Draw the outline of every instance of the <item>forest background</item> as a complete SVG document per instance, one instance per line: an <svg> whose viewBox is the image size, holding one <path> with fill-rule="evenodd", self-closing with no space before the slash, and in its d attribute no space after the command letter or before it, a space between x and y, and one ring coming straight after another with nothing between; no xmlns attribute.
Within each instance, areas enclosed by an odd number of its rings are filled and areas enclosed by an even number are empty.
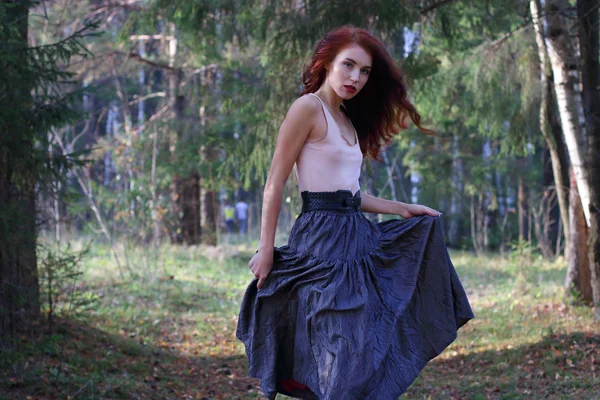
<svg viewBox="0 0 600 400"><path fill-rule="evenodd" d="M389 199L424 204L443 212L444 236L478 315L453 347L426 369L407 395L416 398L564 398L590 398L599 391L600 295L600 89L598 0L430 0L408 1L367 0L354 2L298 0L88 0L0 1L0 333L2 345L0 396L28 398L242 398L259 396L256 381L246 378L243 350L233 337L237 307L250 276L245 264L257 245L263 187L278 128L290 104L301 93L301 74L318 39L335 27L346 24L363 27L379 37L407 76L411 99L436 137L426 136L413 127L399 133L378 160L364 159L361 190ZM301 204L293 176L286 185L276 244L284 244ZM228 233L224 215L225 204L249 203L248 234ZM374 222L391 216L372 215Z"/></svg>

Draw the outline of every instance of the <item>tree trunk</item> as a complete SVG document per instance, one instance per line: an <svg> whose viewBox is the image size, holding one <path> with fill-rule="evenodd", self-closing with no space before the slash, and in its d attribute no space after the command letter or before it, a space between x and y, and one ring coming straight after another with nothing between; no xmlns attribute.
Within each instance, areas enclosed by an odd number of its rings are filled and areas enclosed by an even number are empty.
<svg viewBox="0 0 600 400"><path fill-rule="evenodd" d="M19 155L11 151L3 144L0 148L0 239L0 346L12 346L12 340L23 334L30 334L40 319L40 299L36 252L36 243L35 170L14 170L13 165L23 165L23 161L16 162L14 158L24 154L33 157L33 133L28 126L19 126L6 120L4 135L11 135L14 141L20 143ZM4 10L6 19L0 27L1 32L8 26L17 27L17 31L2 32L3 43L20 48L27 48L29 2L9 1L3 0L4 5L9 4ZM30 105L30 96L31 88L26 79L20 79L18 71L7 69L1 73L13 76L11 80L4 79L8 87L0 87L0 92L10 97L9 103L25 112ZM25 52L14 52L16 58ZM31 160L30 166L37 165Z"/></svg>
<svg viewBox="0 0 600 400"><path fill-rule="evenodd" d="M202 177L201 196L202 201L201 206L202 243L213 246L218 244L218 233L217 233L219 209L218 204L217 185L214 178L213 165L220 157L218 150L207 135L207 129L203 129L203 134L205 138L204 143L200 148L201 164L205 166L206 175ZM216 104L215 112L220 113L223 101L222 85L223 77L222 71L216 70L213 97ZM203 116L201 126L205 128L206 124L204 117ZM222 117L217 114L217 120L222 121ZM220 40L217 46L220 47ZM249 232L246 226L246 232Z"/></svg>
<svg viewBox="0 0 600 400"><path fill-rule="evenodd" d="M201 208L201 223L203 235L202 236L202 243L205 244L214 246L218 244L217 229L217 224L218 208L216 192L213 187L215 183L211 183L213 177L209 176L209 179L203 179L201 194L202 201ZM211 187L211 190L206 188Z"/></svg>
<svg viewBox="0 0 600 400"><path fill-rule="evenodd" d="M487 212L486 199L484 194L481 193L477 194L471 195L471 207L470 211L471 223L471 234L474 250L479 257L487 252L485 241L485 229L487 229L485 221L487 218L486 214Z"/></svg>
<svg viewBox="0 0 600 400"><path fill-rule="evenodd" d="M375 196L379 196L379 191L375 184L376 162L372 159L367 159L363 164L363 173L366 178L366 182L367 190L369 194ZM372 213L368 213L367 216L368 219L375 223L380 222L379 218L381 214Z"/></svg>
<svg viewBox="0 0 600 400"><path fill-rule="evenodd" d="M563 231L567 248L569 239L568 200L568 162L564 145L562 129L560 125L556 119L557 109L553 92L553 78L551 66L548 65L548 59L547 48L544 39L544 32L542 23L540 17L541 13L540 11L539 0L531 0L530 4L536 35L541 72L540 77L542 89L542 94L540 110L540 128L544 137L550 153L553 174L562 223Z"/></svg>
<svg viewBox="0 0 600 400"><path fill-rule="evenodd" d="M560 207L559 202L554 200L558 194L555 189L556 185L554 177L554 171L552 159L552 153L548 147L542 149L543 175L543 180L542 185L543 195L542 197L547 206L543 213L545 222L543 226L544 237L546 238L548 247L553 258L560 254L554 254L552 249L560 239L562 233L560 230L562 226L561 222Z"/></svg>
<svg viewBox="0 0 600 400"><path fill-rule="evenodd" d="M178 222L178 229L177 242L192 245L199 244L203 233L200 224L200 176L196 170L192 169L187 175L175 174L176 207ZM183 123L184 115L184 101L185 99L183 95L177 95L175 107L175 119L172 121L176 127L177 141L179 145L182 138L185 124Z"/></svg>
<svg viewBox="0 0 600 400"><path fill-rule="evenodd" d="M387 149L386 149L382 151L383 160L385 167L387 175L387 184L390 188L391 200L396 201L398 201L394 179L392 166L390 163L389 158L387 154Z"/></svg>
<svg viewBox="0 0 600 400"><path fill-rule="evenodd" d="M463 216L463 201L464 197L463 184L463 179L464 175L463 170L463 161L460 156L459 145L459 137L457 133L453 134L452 151L452 191L450 205L450 222L448 232L448 243L452 246L457 246L463 234L462 230Z"/></svg>
<svg viewBox="0 0 600 400"><path fill-rule="evenodd" d="M176 243L185 243L189 245L200 244L201 232L199 213L200 206L199 173L193 168L188 174L175 173L173 189L174 193L174 212L177 222L177 227L173 238ZM181 148L186 124L184 123L185 97L181 92L182 71L175 67L175 58L177 54L177 41L175 27L171 25L171 39L169 43L169 65L170 69L168 73L170 121L175 130L171 133L173 143L171 148L175 150L172 156L172 163L180 162L177 150Z"/></svg>
<svg viewBox="0 0 600 400"><path fill-rule="evenodd" d="M181 201L180 206L183 214L180 219L180 225L184 243L191 245L199 244L201 240L201 232L204 233L200 225L200 177L194 170L187 178L180 178L178 191Z"/></svg>
<svg viewBox="0 0 600 400"><path fill-rule="evenodd" d="M395 164L394 171L399 184L397 188L400 193L398 195L399 200L403 202L410 202L410 197L409 193L411 192L411 186L410 177L407 177L407 173L408 169L405 166L401 165L401 162L396 162ZM399 155L395 155L395 158L402 157Z"/></svg>
<svg viewBox="0 0 600 400"><path fill-rule="evenodd" d="M500 219L498 225L500 239L499 248L500 256L504 259L507 244L511 242L511 227L509 220L510 215L513 211L508 206L508 200L509 196L508 189L508 183L505 175L500 169L495 169L494 182L495 190L497 194L498 211ZM499 148L495 146L495 156L498 156L499 152Z"/></svg>
<svg viewBox="0 0 600 400"><path fill-rule="evenodd" d="M575 175L577 187L582 204L587 225L589 226L590 218L589 208L590 200L590 190L588 176L583 157L584 153L583 149L585 141L585 129L582 125L583 115L581 96L577 89L579 84L578 73L578 60L577 47L571 37L569 23L566 14L569 8L569 0L548 0L546 8L547 34L545 40L553 72L556 95L563 130L571 164Z"/></svg>
<svg viewBox="0 0 600 400"><path fill-rule="evenodd" d="M518 175L518 210L519 232L519 239L525 241L530 241L529 232L528 205L527 192L528 194L527 186L522 175ZM517 161L522 167L523 172L527 170L527 158L522 158Z"/></svg>
<svg viewBox="0 0 600 400"><path fill-rule="evenodd" d="M569 298L578 297L586 303L590 303L592 299L592 290L590 284L590 272L587 255L588 253L588 229L586 225L581 204L577 190L572 189L570 193L570 200L569 219L571 224L570 229L571 236L569 240L569 246L565 251L568 262L567 269L567 278L565 284L566 296ZM571 169L571 182L573 187L575 187L575 179L573 171Z"/></svg>
<svg viewBox="0 0 600 400"><path fill-rule="evenodd" d="M151 176L150 178L151 188L152 206L151 215L153 227L152 230L152 238L154 246L158 246L161 239L161 217L159 216L158 199L156 184L156 165L158 153L158 127L154 126L151 168Z"/></svg>
<svg viewBox="0 0 600 400"><path fill-rule="evenodd" d="M489 243L489 229L494 227L495 219L494 211L490 210L490 205L496 195L494 192L493 181L493 176L492 172L493 170L490 159L492 155L493 151L492 143L490 139L486 138L482 146L482 158L488 172L485 173L486 181L491 185L487 185L483 197L483 239L484 247L486 252L490 250Z"/></svg>
<svg viewBox="0 0 600 400"><path fill-rule="evenodd" d="M569 161L568 154L560 121L558 107L556 101L552 73L549 67L547 80L548 84L546 90L548 103L546 113L546 118L549 123L551 140L553 147L549 148L551 154L555 152L557 154L552 156L552 165L556 190L558 199L563 230L563 234L565 238L565 246L567 246L570 237L569 226L569 193L571 188L569 174ZM574 191L577 186L573 186Z"/></svg>
<svg viewBox="0 0 600 400"><path fill-rule="evenodd" d="M588 258L590 271L591 285L593 292L593 301L595 308L595 319L600 321L600 79L599 48L600 33L599 27L598 0L577 0L577 9L579 24L579 36L582 64L582 94L583 106L587 131L587 164L590 190L589 219L589 240L588 244L589 250Z"/></svg>

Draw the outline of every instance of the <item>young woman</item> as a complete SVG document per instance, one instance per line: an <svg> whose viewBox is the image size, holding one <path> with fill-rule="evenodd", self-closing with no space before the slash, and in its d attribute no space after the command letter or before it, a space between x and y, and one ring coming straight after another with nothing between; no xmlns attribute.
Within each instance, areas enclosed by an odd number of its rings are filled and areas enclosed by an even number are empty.
<svg viewBox="0 0 600 400"><path fill-rule="evenodd" d="M422 131L419 114L408 100L403 76L379 40L363 29L345 26L331 31L317 45L311 62L303 75L304 93L291 106L281 126L264 193L259 250L248 264L255 278L248 287L242 302L236 336L245 344L251 376L261 379L261 387L271 400L279 393L302 399L353 400L395 400L405 391L428 361L440 354L457 337L457 330L474 316L445 246L439 212L426 206L385 200L359 192L359 176L363 156L378 156L381 145L389 142L409 117ZM287 246L274 248L275 231L281 204L283 187L293 168L303 199L302 213L295 222ZM363 212L397 214L403 218L373 224Z"/></svg>

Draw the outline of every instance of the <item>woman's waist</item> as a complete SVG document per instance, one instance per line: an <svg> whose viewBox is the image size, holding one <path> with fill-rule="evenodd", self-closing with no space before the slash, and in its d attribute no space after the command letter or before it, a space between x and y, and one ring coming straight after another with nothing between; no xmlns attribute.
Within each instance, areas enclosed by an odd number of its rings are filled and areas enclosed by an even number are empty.
<svg viewBox="0 0 600 400"><path fill-rule="evenodd" d="M323 191L305 191L307 190L301 192L303 203L302 208L302 212L327 210L331 211L350 212L356 212L360 211L361 200L360 195L360 189L354 194L349 190Z"/></svg>

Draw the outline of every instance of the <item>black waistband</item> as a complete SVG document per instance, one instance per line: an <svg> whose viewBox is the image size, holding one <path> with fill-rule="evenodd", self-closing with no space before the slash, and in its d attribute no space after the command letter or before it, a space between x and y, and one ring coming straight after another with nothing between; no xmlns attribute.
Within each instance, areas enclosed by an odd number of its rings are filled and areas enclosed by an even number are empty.
<svg viewBox="0 0 600 400"><path fill-rule="evenodd" d="M359 191L353 196L351 191L347 190L339 190L335 192L313 192L305 191L301 193L303 203L302 212L325 210L348 212L356 212L360 210L361 200Z"/></svg>

